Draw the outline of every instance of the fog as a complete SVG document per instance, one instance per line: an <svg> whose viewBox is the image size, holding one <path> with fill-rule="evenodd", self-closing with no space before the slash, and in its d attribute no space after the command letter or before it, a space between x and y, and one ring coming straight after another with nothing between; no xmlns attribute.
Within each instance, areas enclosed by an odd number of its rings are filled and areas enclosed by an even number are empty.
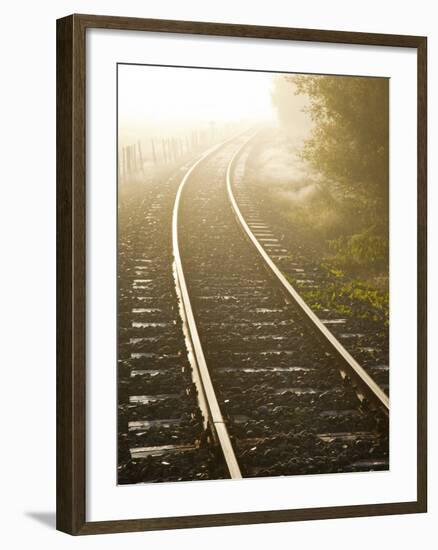
<svg viewBox="0 0 438 550"><path fill-rule="evenodd" d="M273 88L275 80L285 77L271 73L244 71L134 65L118 65L118 126L120 163L131 166L130 172L133 176L136 169L140 164L167 162L196 147L203 147L236 131L257 124L277 125L277 113L273 103ZM291 87L290 100L290 111L296 115L295 139L300 141L309 126L309 118L303 111L303 98L295 96Z"/></svg>
<svg viewBox="0 0 438 550"><path fill-rule="evenodd" d="M128 65L120 65L118 72L118 90L120 137L122 141L126 138L135 138L135 132L152 131L163 134L167 131L173 130L178 131L182 127L189 128L214 122L223 124L251 119L263 121L274 121L274 115L271 102L272 74L255 72L173 67L159 67Z"/></svg>

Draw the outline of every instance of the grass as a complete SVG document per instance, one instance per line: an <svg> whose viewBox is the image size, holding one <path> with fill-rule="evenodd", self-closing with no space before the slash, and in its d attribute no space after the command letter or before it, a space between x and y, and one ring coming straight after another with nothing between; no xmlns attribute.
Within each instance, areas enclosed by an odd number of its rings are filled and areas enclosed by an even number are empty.
<svg viewBox="0 0 438 550"><path fill-rule="evenodd" d="M346 279L342 276L337 275L323 287L315 289L302 289L301 294L313 310L319 311L327 309L333 310L342 315L354 315L360 318L383 322L386 327L389 323L389 292L383 288L376 288L374 281L369 282L361 279ZM333 275L333 271L329 266L328 271ZM322 264L321 267L327 268L327 264ZM336 274L340 272L335 270Z"/></svg>

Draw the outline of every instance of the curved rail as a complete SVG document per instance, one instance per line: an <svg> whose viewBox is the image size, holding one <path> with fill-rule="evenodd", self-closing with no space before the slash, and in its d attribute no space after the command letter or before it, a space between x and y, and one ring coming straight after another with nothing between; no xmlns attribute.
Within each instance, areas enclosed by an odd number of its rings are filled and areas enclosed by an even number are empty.
<svg viewBox="0 0 438 550"><path fill-rule="evenodd" d="M240 225L263 259L267 266L281 284L285 290L298 305L314 326L329 343L338 356L341 358L344 364L364 393L383 410L387 416L389 413L389 398L379 386L366 372L337 339L320 320L282 273L269 256L257 239L246 222L238 206L233 193L231 183L231 176L234 164L240 154L244 148L254 136L251 136L234 154L227 167L226 180L228 195L236 217Z"/></svg>
<svg viewBox="0 0 438 550"><path fill-rule="evenodd" d="M182 191L189 177L200 163L223 146L236 138L235 136L207 150L188 170L179 185L174 205L172 223L172 241L174 260L174 270L177 292L181 300L183 323L187 331L191 348L189 351L194 359L193 365L195 369L194 380L198 390L200 406L207 417L213 436L220 446L231 478L236 479L243 478L232 446L227 428L218 403L205 358L193 313L181 260L178 237L178 212Z"/></svg>

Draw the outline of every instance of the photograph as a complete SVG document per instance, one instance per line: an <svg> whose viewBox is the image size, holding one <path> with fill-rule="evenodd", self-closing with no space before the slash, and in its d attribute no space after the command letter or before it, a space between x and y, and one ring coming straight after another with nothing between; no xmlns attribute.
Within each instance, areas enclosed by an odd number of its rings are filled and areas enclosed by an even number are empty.
<svg viewBox="0 0 438 550"><path fill-rule="evenodd" d="M390 78L380 76L311 74L202 67L117 63L117 331L117 485L150 483L332 474L347 475L390 470L389 433L390 358L389 353L390 286L389 145Z"/></svg>
<svg viewBox="0 0 438 550"><path fill-rule="evenodd" d="M427 181L431 168L438 175L438 155L427 155L438 148L438 132L430 132L430 97L438 87L438 26L425 0L404 11L394 0L371 7L341 0L297 3L271 2L125 2L89 0L34 3L20 1L4 4L1 122L3 132L2 273L4 423L2 548L56 550L119 549L134 545L155 550L281 550L293 544L306 550L429 550L438 522L438 500L430 458L438 457L438 430L429 430L430 419L438 416L428 364L438 363L438 350L430 337L438 319L438 295L432 282L438 278L438 216L432 215L438 187Z"/></svg>

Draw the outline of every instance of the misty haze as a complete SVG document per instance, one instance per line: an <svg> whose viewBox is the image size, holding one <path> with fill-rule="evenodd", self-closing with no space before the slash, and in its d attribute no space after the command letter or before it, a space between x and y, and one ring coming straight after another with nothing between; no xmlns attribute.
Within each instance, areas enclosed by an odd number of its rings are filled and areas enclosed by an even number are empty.
<svg viewBox="0 0 438 550"><path fill-rule="evenodd" d="M264 72L118 64L118 484L278 476L370 472L389 469L389 82L387 78L284 74Z"/></svg>

